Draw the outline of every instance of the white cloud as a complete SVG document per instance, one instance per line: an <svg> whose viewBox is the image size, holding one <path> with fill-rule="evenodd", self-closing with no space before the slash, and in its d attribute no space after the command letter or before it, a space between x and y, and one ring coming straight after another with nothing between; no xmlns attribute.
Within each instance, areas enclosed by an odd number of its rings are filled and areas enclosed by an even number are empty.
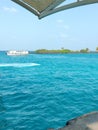
<svg viewBox="0 0 98 130"><path fill-rule="evenodd" d="M60 36L63 40L64 39L68 38L68 35L64 33L61 33Z"/></svg>
<svg viewBox="0 0 98 130"><path fill-rule="evenodd" d="M62 24L64 21L62 19L58 19L57 22L57 23Z"/></svg>
<svg viewBox="0 0 98 130"><path fill-rule="evenodd" d="M65 24L64 20L60 19L59 19L55 22L57 22L57 26L61 28L62 29L68 30L70 27L66 24Z"/></svg>
<svg viewBox="0 0 98 130"><path fill-rule="evenodd" d="M15 13L19 11L15 8L13 7L3 7L3 10L8 12Z"/></svg>

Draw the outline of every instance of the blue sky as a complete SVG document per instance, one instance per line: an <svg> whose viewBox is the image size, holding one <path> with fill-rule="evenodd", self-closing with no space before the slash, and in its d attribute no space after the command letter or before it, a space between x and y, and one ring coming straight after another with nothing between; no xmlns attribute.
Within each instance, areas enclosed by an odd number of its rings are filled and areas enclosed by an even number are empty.
<svg viewBox="0 0 98 130"><path fill-rule="evenodd" d="M47 17L40 20L33 14L10 0L3 0L0 4L0 50L33 50L45 48L46 49L60 49L63 47L69 49L75 50L79 50L82 48L87 48L87 47L91 50L95 50L98 45L98 4L94 4L75 8L60 12Z"/></svg>

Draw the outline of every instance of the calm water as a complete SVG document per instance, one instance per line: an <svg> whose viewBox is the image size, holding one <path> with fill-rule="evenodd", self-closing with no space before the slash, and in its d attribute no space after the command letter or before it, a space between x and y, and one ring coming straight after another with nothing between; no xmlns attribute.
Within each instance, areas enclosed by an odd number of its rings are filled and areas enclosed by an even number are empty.
<svg viewBox="0 0 98 130"><path fill-rule="evenodd" d="M42 55L34 54L26 56L8 56L4 53L0 53L0 130L46 130L49 128L53 128L57 129L65 125L68 120L89 112L98 110L98 54L70 54Z"/></svg>

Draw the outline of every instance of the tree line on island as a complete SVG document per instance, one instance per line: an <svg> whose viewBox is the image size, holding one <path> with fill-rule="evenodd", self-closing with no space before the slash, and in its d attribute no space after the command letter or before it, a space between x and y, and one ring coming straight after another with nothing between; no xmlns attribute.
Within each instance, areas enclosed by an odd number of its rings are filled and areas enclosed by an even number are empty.
<svg viewBox="0 0 98 130"><path fill-rule="evenodd" d="M63 48L55 50L41 49L37 49L39 50L34 51L34 53L39 54L59 54L72 53L87 53L94 52L98 52L98 47L96 47L96 51L90 51L89 48L87 48L79 50L74 51L74 50L67 49Z"/></svg>

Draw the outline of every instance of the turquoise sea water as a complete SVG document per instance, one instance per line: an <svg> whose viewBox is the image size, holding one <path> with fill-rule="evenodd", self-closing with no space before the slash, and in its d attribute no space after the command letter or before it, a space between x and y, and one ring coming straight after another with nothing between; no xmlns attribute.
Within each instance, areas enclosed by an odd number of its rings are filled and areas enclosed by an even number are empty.
<svg viewBox="0 0 98 130"><path fill-rule="evenodd" d="M57 55L51 54L42 54L44 55L35 54L24 56L7 56L4 52L0 52L0 130L46 130L49 128L53 128L57 129L64 126L68 120L89 112L98 110L98 54L55 54Z"/></svg>

